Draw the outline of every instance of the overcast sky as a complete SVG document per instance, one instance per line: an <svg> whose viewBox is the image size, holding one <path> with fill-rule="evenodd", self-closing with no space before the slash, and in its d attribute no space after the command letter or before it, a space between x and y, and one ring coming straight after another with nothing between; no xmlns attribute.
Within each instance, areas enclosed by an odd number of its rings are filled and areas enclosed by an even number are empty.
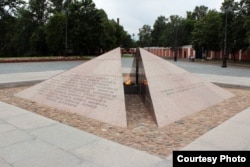
<svg viewBox="0 0 250 167"><path fill-rule="evenodd" d="M139 28L142 28L146 24L152 27L154 23L158 16L164 16L167 18L172 15L178 15L186 18L186 11L193 11L196 6L204 5L211 9L216 9L218 12L223 1L225 0L93 0L93 1L98 9L103 9L107 14L109 19L114 19L115 21L118 17L120 19L120 23L128 33L132 35L134 33L136 36L139 32Z"/></svg>

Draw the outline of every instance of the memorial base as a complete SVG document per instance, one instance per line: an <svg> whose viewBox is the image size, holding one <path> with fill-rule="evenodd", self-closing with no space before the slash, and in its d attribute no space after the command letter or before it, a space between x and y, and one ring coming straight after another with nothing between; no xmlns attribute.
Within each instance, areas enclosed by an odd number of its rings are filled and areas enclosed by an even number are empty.
<svg viewBox="0 0 250 167"><path fill-rule="evenodd" d="M125 85L124 83L124 93L127 94L138 94L139 86L134 84L129 85Z"/></svg>

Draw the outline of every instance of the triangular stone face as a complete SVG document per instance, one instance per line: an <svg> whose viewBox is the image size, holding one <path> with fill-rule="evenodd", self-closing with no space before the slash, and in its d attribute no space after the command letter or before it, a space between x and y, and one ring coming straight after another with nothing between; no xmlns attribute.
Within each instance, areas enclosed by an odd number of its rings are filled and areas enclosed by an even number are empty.
<svg viewBox="0 0 250 167"><path fill-rule="evenodd" d="M121 58L120 47L111 51L72 69L62 73L43 82L27 89L17 94L17 96L56 108L79 114L87 117L118 126L123 127L127 126L125 103L122 72Z"/></svg>
<svg viewBox="0 0 250 167"><path fill-rule="evenodd" d="M151 107L149 107L153 109L158 126L161 127L180 119L192 113L199 111L208 107L216 104L235 95L221 88L198 77L184 70L150 53L143 49L140 49L140 54L141 56L147 82L148 90L148 94L146 90L146 97L148 96L151 101Z"/></svg>

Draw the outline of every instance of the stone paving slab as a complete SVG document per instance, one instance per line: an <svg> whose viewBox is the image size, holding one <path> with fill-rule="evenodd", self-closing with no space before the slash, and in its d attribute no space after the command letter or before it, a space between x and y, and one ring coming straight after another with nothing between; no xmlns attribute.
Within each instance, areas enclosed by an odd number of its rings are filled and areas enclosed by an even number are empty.
<svg viewBox="0 0 250 167"><path fill-rule="evenodd" d="M0 102L0 161L1 167L7 167L11 166L20 167L28 167L32 166L45 167L81 167L85 166L96 167L122 166L127 167L133 166L144 167L164 167L170 162L149 154L108 140L68 126L33 113L8 104ZM34 123L38 123L37 127ZM32 124L29 127L28 124Z"/></svg>
<svg viewBox="0 0 250 167"><path fill-rule="evenodd" d="M9 131L14 130L17 128L12 125L0 122L0 133L1 133Z"/></svg>
<svg viewBox="0 0 250 167"><path fill-rule="evenodd" d="M77 156L95 163L101 167L104 163L106 167L107 166L117 166L121 167L134 166L148 166L150 162L150 161L154 161L156 165L158 163L150 157L145 157L137 156L139 155L135 152L126 153L127 148L125 147L120 147L120 144L118 144L114 143L110 149L109 145L110 141L106 140L101 140L103 141L97 141L94 143L90 143L92 144L85 145L74 150L74 152ZM124 161L125 159L130 160L128 161ZM131 165L131 161L133 162Z"/></svg>
<svg viewBox="0 0 250 167"><path fill-rule="evenodd" d="M13 167L3 159L0 157L0 163L2 167Z"/></svg>
<svg viewBox="0 0 250 167"><path fill-rule="evenodd" d="M77 157L72 154L60 149L36 138L32 139L34 140L28 140L10 145L7 147L5 147L0 150L0 154L3 158L14 166L21 167L25 167L25 166L29 167L36 166L42 167L61 166L75 166L80 163L80 161Z"/></svg>
<svg viewBox="0 0 250 167"><path fill-rule="evenodd" d="M43 81L44 80L48 79L51 77L61 73L64 70L56 70L58 71L53 71L35 72L20 73L4 74L0 74L0 88L8 87L12 87L16 86L25 85L29 83L32 84Z"/></svg>
<svg viewBox="0 0 250 167"><path fill-rule="evenodd" d="M13 130L5 132L1 132L0 139L0 148L5 147L12 145L16 143L18 143L28 140L32 140L33 138L33 136L21 130L17 129L15 130Z"/></svg>
<svg viewBox="0 0 250 167"><path fill-rule="evenodd" d="M196 74L198 73L194 74L210 82L216 83L217 84L221 84L225 86L228 86L242 88L246 88L250 89L250 78L248 77L244 77L228 76L223 76L207 74Z"/></svg>
<svg viewBox="0 0 250 167"><path fill-rule="evenodd" d="M27 85L27 83L33 84L39 82L43 81L61 73L65 71L63 70L56 70L58 71L54 71L34 72L21 73L5 74L0 74L0 88L11 87L23 85ZM243 88L250 88L250 78L248 77L232 76L228 76L207 74L193 73L196 75L210 82L212 82L218 84L222 84L226 86L229 86ZM123 68L122 71L124 74L128 74L132 71L131 70L130 68Z"/></svg>
<svg viewBox="0 0 250 167"><path fill-rule="evenodd" d="M78 130L70 127L66 125L60 124L54 124L54 125L37 129L34 130L30 132L32 135L36 136L50 144L66 150L72 150L82 146L85 145L98 141L100 139L95 136L91 134L87 133L83 131L80 134ZM77 133L78 133L78 135L74 135Z"/></svg>
<svg viewBox="0 0 250 167"><path fill-rule="evenodd" d="M249 150L250 142L250 133L249 129L250 125L250 108L248 108L243 111L239 113L235 116L218 126L213 129L195 140L195 141L183 148L182 150Z"/></svg>
<svg viewBox="0 0 250 167"><path fill-rule="evenodd" d="M23 114L15 117L9 118L8 121L11 125L13 125L18 128L28 130L36 129L42 127L51 125L55 124L55 122L51 120L44 117L40 118L38 118L36 114L30 113L26 113L28 114Z"/></svg>

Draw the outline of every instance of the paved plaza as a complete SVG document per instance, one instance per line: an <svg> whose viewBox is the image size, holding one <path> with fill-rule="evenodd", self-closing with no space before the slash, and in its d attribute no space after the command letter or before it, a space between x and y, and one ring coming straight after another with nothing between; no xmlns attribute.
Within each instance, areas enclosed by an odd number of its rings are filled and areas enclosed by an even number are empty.
<svg viewBox="0 0 250 167"><path fill-rule="evenodd" d="M132 148L108 140L60 123L6 103L0 101L0 161L1 167L26 167L39 166L44 167L48 166L59 167L78 167L85 166L96 167L121 166L128 167L132 166L167 167L172 167L171 156L163 158ZM188 145L181 149L185 150L250 150L250 108L246 108L241 112L198 138ZM28 63L11 64L13 63L0 64L0 88L17 86L21 84L33 84L47 79L84 62L79 61L77 62L68 62L67 65L59 63L51 64L43 64L30 67ZM228 68L222 68L217 64L208 64L193 62L189 62L179 61L177 62L169 61L201 77L210 82L230 87L250 89L250 68L235 66L228 66ZM130 67L130 62L126 60L124 66L124 72ZM33 67L36 70L32 71Z"/></svg>

